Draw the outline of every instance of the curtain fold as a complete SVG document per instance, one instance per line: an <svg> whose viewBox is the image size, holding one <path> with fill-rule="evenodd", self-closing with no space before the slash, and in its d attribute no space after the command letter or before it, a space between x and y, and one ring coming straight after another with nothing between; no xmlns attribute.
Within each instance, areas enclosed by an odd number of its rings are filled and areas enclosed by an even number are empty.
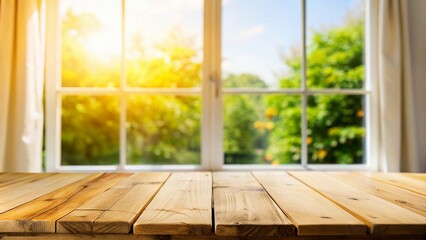
<svg viewBox="0 0 426 240"><path fill-rule="evenodd" d="M0 122L0 172L4 171L37 172L41 171L43 128L43 101L45 38L45 0L2 0L0 8Z"/></svg>
<svg viewBox="0 0 426 240"><path fill-rule="evenodd" d="M407 0L380 0L378 10L378 40L377 44L378 48L377 56L378 64L378 92L380 101L379 105L380 111L379 115L380 135L380 162L381 170L386 172L413 171L418 171L418 162L415 125L415 117L411 71L407 10Z"/></svg>

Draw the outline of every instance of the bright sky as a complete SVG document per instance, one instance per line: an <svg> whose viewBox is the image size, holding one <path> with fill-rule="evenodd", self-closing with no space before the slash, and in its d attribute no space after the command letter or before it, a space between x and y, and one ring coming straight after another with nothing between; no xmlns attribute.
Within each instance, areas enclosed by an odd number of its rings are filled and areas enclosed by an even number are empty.
<svg viewBox="0 0 426 240"><path fill-rule="evenodd" d="M289 55L291 48L300 46L301 36L301 4L299 0L223 0L222 38L223 71L225 76L229 74L250 73L258 75L270 85L274 86L277 81L277 76L285 72L285 67L279 54ZM182 32L193 40L193 45L199 50L201 59L202 50L203 0L126 0L126 25L127 37L139 32L147 49L168 37L170 32L178 26ZM62 0L61 12L70 7L76 13L89 12L97 16L103 24L103 29L87 43L88 47L93 54L97 54L102 57L108 54L120 54L121 40L121 0ZM308 34L314 30L322 29L342 24L346 14L351 9L361 7L360 0L307 0L307 26ZM155 51L147 52L156 55Z"/></svg>

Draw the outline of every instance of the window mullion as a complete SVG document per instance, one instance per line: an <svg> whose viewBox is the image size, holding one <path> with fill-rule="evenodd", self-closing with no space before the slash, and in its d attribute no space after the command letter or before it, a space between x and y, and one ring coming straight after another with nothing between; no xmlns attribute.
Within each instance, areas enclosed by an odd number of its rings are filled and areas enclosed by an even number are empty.
<svg viewBox="0 0 426 240"><path fill-rule="evenodd" d="M301 76L302 82L302 107L301 130L302 138L301 149L301 163L304 168L306 168L308 163L308 157L307 134L308 130L307 121L307 116L308 94L306 78L307 63L306 54L306 0L301 0L301 4L302 8L301 10L302 20L301 18L302 24L302 44L301 42L302 66Z"/></svg>
<svg viewBox="0 0 426 240"><path fill-rule="evenodd" d="M378 37L377 31L378 21L374 14L378 12L378 3L373 0L366 0L366 10L365 39L365 65L366 69L365 74L365 90L372 94L366 94L366 101L365 110L367 114L366 122L366 126L365 162L369 167L369 170L377 171L380 167L379 159L380 155L378 149L380 149L379 129L378 122L379 107L377 103L379 102L377 88L377 56L375 52L377 48L377 41L375 41Z"/></svg>
<svg viewBox="0 0 426 240"><path fill-rule="evenodd" d="M61 47L60 49L61 38L60 34L61 30L59 13L59 1L55 0L48 4L46 10L47 16L46 55L46 66L50 66L46 70L46 82L45 86L46 108L45 115L46 113L45 124L47 126L53 126L51 127L46 127L45 145L46 147L46 172L52 172L57 171L60 165L60 136L61 128L60 130L61 99L57 91L60 85L61 69Z"/></svg>
<svg viewBox="0 0 426 240"><path fill-rule="evenodd" d="M119 135L120 139L119 144L120 144L119 149L119 169L124 170L126 165L127 159L126 153L127 145L126 121L127 115L127 103L126 94L124 90L126 89L126 76L125 53L125 7L126 1L122 0L121 9L121 50L121 78L119 91L120 103L120 112Z"/></svg>
<svg viewBox="0 0 426 240"><path fill-rule="evenodd" d="M222 38L221 37L222 8L222 1L210 1L213 2L212 10L213 10L212 22L213 42L212 40L213 50L213 69L214 69L212 77L214 77L215 83L215 88L213 88L213 92L211 93L212 99L212 117L214 121L214 125L212 129L212 138L214 149L212 153L212 170L218 170L223 168L224 162L223 137L222 101L221 66L222 62L221 45Z"/></svg>
<svg viewBox="0 0 426 240"><path fill-rule="evenodd" d="M210 169L214 170L221 169L223 165L222 113L221 86L220 78L221 74L221 1L204 0L204 39L203 86L202 90L203 94L203 107L202 130L202 165L204 169Z"/></svg>
<svg viewBox="0 0 426 240"><path fill-rule="evenodd" d="M357 95L362 95L369 94L370 91L363 89L320 89L308 90L304 91L303 89L289 89L281 88L283 89L251 88L228 88L230 89L225 89L221 92L226 95L241 94L279 94L294 95L298 95L303 94L305 91L307 95L324 94L336 94Z"/></svg>

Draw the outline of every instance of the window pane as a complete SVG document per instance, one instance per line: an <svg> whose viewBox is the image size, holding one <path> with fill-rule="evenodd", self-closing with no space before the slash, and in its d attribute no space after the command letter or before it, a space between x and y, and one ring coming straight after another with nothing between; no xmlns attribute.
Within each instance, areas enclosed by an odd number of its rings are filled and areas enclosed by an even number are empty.
<svg viewBox="0 0 426 240"><path fill-rule="evenodd" d="M121 65L120 61L121 51L121 0L111 0L107 1L103 0L61 0L62 38L62 86L67 87L118 87L120 80L120 69Z"/></svg>
<svg viewBox="0 0 426 240"><path fill-rule="evenodd" d="M126 3L126 47L127 83L129 87L191 88L200 86L201 82L202 47L203 37L203 0L127 0Z"/></svg>
<svg viewBox="0 0 426 240"><path fill-rule="evenodd" d="M310 88L322 89L320 88L363 88L364 84L364 20L365 16L364 11L364 0L307 0L307 86Z"/></svg>
<svg viewBox="0 0 426 240"><path fill-rule="evenodd" d="M128 164L200 164L200 140L201 98L189 96L157 96L135 95L128 97L127 128L127 152Z"/></svg>
<svg viewBox="0 0 426 240"><path fill-rule="evenodd" d="M61 155L61 165L105 165L118 164L119 160L119 102L117 97L111 96L63 96L62 101Z"/></svg>
<svg viewBox="0 0 426 240"><path fill-rule="evenodd" d="M365 127L364 122L365 117L364 96L346 95L319 95L309 97L307 113L308 113L308 138L307 138L309 158L309 163L321 164L323 163L332 164L336 163L345 164L362 163L364 158Z"/></svg>
<svg viewBox="0 0 426 240"><path fill-rule="evenodd" d="M300 96L287 96L275 95L229 95L224 97L224 107L223 111L224 125L224 140L225 164L270 164L274 165L290 163L300 163L301 153L301 100Z"/></svg>
<svg viewBox="0 0 426 240"><path fill-rule="evenodd" d="M300 87L300 83L301 37L302 33L301 26L301 1L287 0L267 0L257 1L234 0L230 1L223 1L222 38L223 57L222 68L224 74L223 79L238 79L231 84L225 82L224 87L229 88L241 87L246 88L295 88ZM255 78L257 81L250 81Z"/></svg>

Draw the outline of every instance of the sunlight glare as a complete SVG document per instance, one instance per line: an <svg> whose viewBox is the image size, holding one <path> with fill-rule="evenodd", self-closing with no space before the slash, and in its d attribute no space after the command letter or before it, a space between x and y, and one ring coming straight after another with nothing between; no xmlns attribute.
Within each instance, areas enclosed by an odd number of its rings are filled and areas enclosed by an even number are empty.
<svg viewBox="0 0 426 240"><path fill-rule="evenodd" d="M121 38L114 36L106 31L101 31L91 35L82 42L84 46L89 55L99 60L107 61L113 57L119 57L121 53Z"/></svg>
<svg viewBox="0 0 426 240"><path fill-rule="evenodd" d="M62 16L65 16L66 12L69 11L76 15L86 14L94 18L99 22L100 26L92 32L87 35L82 36L80 39L85 49L91 57L101 60L107 60L113 57L120 56L121 52L121 1L117 0L112 1L94 0L89 1L79 0L67 0L65 1L61 1L61 12ZM95 23L91 22L85 22L79 27L84 28L89 27ZM92 20L90 17L86 19Z"/></svg>

